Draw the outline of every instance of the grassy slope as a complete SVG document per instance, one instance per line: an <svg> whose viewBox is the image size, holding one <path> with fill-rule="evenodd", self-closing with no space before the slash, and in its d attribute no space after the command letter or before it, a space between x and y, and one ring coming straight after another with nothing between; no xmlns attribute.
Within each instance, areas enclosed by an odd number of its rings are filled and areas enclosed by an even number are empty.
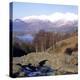
<svg viewBox="0 0 80 80"><path fill-rule="evenodd" d="M39 62L45 59L49 60L48 61L46 64L46 65L50 65L51 67L55 69L60 69L58 70L63 71L74 72L72 73L77 72L77 66L70 64L65 63L65 58L66 60L65 55L66 54L61 54L65 52L63 51L68 47L74 47L77 42L77 36L74 37L72 37L68 39L61 41L57 43L57 49L54 49L53 51L52 47L50 48L45 52L32 53L25 56L23 56L19 58L17 58L17 57L13 59L13 64L16 66L16 63L20 63L24 65L25 64L32 63L34 65L38 65ZM15 66L14 69L14 73L16 71L16 67ZM76 53L77 54L77 52L74 52L74 55ZM72 58L73 57L74 59L74 56L70 57ZM76 60L76 63L78 61ZM77 57L76 55L76 57L77 60Z"/></svg>
<svg viewBox="0 0 80 80"><path fill-rule="evenodd" d="M47 51L53 53L64 53L64 51L66 48L70 48L71 46L71 48L75 47L75 44L78 43L78 39L77 36L73 36L75 37L68 38L68 39L57 42L56 47L56 49L52 49L52 47L50 47ZM53 52L51 52L51 51L52 51Z"/></svg>

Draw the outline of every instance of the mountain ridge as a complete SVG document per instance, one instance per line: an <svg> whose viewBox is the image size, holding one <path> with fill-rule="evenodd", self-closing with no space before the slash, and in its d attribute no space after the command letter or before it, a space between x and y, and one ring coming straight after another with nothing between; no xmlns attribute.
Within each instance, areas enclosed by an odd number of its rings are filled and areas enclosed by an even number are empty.
<svg viewBox="0 0 80 80"><path fill-rule="evenodd" d="M69 32L69 31L74 29L72 28L77 28L78 24L77 20L75 21L76 20L72 21L67 21L61 20L63 21L59 20L55 22L51 22L48 20L44 20L46 21L38 19L34 19L30 21L29 22L30 19L26 21L20 20L21 19L17 19L13 21L13 31L21 31L25 32L23 31L30 32L34 32L32 33L36 32L35 33L39 31L40 30L50 31L63 32Z"/></svg>

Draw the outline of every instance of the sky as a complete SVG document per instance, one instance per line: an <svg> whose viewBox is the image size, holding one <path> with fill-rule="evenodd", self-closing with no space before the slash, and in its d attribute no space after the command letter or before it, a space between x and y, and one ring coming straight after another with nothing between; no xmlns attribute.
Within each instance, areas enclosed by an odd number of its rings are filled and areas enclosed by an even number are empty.
<svg viewBox="0 0 80 80"><path fill-rule="evenodd" d="M47 4L33 3L19 2L13 2L13 20L23 18L27 16L31 16L36 15L36 16L45 15L50 15L56 13L64 13L62 14L68 13L72 13L77 15L78 13L78 7L77 6L65 5L59 5L51 4Z"/></svg>

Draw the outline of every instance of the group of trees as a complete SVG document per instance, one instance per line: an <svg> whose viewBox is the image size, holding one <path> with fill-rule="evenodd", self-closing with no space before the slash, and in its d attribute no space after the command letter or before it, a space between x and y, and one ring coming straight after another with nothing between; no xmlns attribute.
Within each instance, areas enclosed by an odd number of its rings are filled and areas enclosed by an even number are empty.
<svg viewBox="0 0 80 80"><path fill-rule="evenodd" d="M61 40L61 35L57 34L59 33L53 32L48 32L41 30L35 35L35 37L33 43L33 44L35 47L36 52L41 51L43 52L47 50L45 49L47 49L52 46L55 47L56 47L56 42L60 40Z"/></svg>
<svg viewBox="0 0 80 80"><path fill-rule="evenodd" d="M23 55L33 52L37 52L35 53L40 52L45 52L48 48L52 47L53 49L57 47L56 42L57 44L57 42L70 37L77 34L74 33L74 32L70 34L71 33L65 33L53 32L49 32L42 30L39 31L39 32L34 35L34 40L30 43L27 42L25 43L18 40L15 40L14 42L13 49L13 53L14 55L12 56L16 56L20 54L20 52L22 56L24 52L25 54ZM17 41L17 45L16 43Z"/></svg>
<svg viewBox="0 0 80 80"><path fill-rule="evenodd" d="M42 30L41 30L35 35L34 39L33 44L35 48L36 53L37 52L42 51L42 52L46 51L46 49L50 48L52 45L53 49L56 48L56 42L66 39L72 36L75 36L77 34L75 32L69 33L65 33L53 32L49 32Z"/></svg>

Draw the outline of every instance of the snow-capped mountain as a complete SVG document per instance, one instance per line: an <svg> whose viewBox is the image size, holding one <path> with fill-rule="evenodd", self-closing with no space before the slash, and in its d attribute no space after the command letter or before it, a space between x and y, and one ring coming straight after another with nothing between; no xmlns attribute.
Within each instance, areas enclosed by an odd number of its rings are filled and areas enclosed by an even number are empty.
<svg viewBox="0 0 80 80"><path fill-rule="evenodd" d="M19 19L14 20L13 23L13 31L17 31L28 32L29 33L30 32L34 33L40 31L38 30L52 31L65 32L69 32L75 30L78 26L78 18L76 14L70 13L53 13L55 14L47 15L33 16L29 16Z"/></svg>

